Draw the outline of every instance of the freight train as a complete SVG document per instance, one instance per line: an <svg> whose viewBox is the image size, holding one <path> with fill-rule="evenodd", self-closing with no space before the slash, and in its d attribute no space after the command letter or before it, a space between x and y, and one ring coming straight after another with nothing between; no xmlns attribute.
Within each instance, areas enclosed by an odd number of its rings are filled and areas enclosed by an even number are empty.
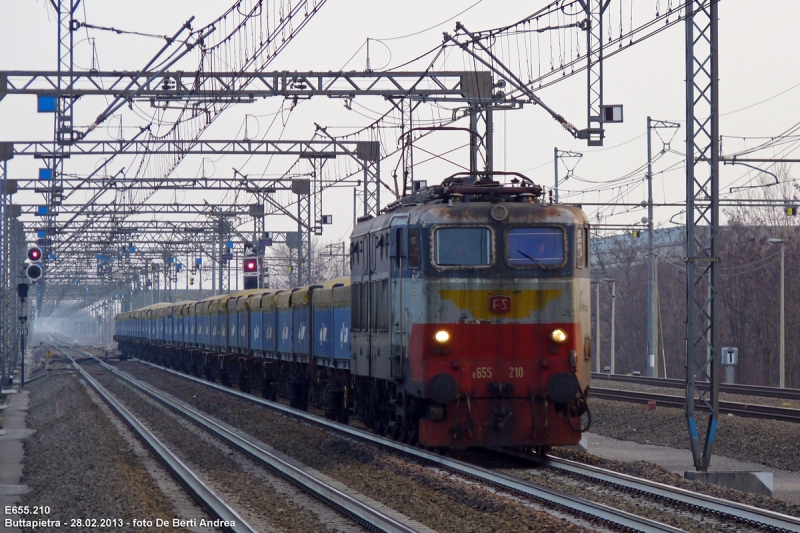
<svg viewBox="0 0 800 533"><path fill-rule="evenodd" d="M160 303L117 315L115 337L123 357L136 356L248 391L255 389L268 399L284 398L297 408L322 408L329 418L345 422L353 415L377 433L431 447L522 447L542 451L553 445L577 444L590 419L588 411L591 348L590 323L589 222L579 206L559 205L545 199L541 188L520 174L501 184L494 174L478 178L457 175L396 201L377 216L360 219L351 234L350 255L351 277L290 289L258 289L175 303Z"/></svg>

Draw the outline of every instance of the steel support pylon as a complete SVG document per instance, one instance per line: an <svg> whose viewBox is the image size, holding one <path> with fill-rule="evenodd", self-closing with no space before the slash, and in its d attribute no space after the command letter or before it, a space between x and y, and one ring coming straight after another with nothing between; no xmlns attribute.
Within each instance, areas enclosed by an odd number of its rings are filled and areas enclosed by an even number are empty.
<svg viewBox="0 0 800 533"><path fill-rule="evenodd" d="M218 267L218 278L219 294L226 294L230 292L230 261L223 260L223 254L227 252L226 245L230 232L229 223L221 216L218 220Z"/></svg>
<svg viewBox="0 0 800 533"><path fill-rule="evenodd" d="M474 105L469 107L470 125L470 173L476 175L482 171L492 172L494 167L493 162L493 111L491 106L484 106ZM481 162L483 162L483 170L481 167Z"/></svg>
<svg viewBox="0 0 800 533"><path fill-rule="evenodd" d="M267 287L265 280L265 273L267 272L265 250L265 212L263 203L260 200L258 204L251 204L250 209L250 214L253 218L254 224L253 243L253 251L258 263L258 287L263 288Z"/></svg>
<svg viewBox="0 0 800 533"><path fill-rule="evenodd" d="M602 146L604 136L602 110L603 100L603 15L611 0L580 0L586 14L587 27L585 29L587 37L587 142L589 146Z"/></svg>
<svg viewBox="0 0 800 533"><path fill-rule="evenodd" d="M56 87L55 104L53 158L49 160L50 179L49 190L45 195L48 212L45 218L46 236L51 239L56 239L55 225L56 219L54 214L63 197L64 160L69 156L69 145L76 140L73 119L74 96L68 92L74 85L73 66L74 32L75 28L73 19L75 11L82 0L52 0L52 5L57 11L58 26L57 31L57 63L58 79ZM39 282L39 294L36 299L37 311L41 313L46 281L47 262L48 254L46 249L41 262L43 275Z"/></svg>
<svg viewBox="0 0 800 533"><path fill-rule="evenodd" d="M311 160L313 168L312 175L312 185L311 194L313 205L313 210L311 214L311 219L313 222L313 233L316 235L322 235L323 187L322 172L325 160L316 158Z"/></svg>
<svg viewBox="0 0 800 533"><path fill-rule="evenodd" d="M3 159L0 163L0 207L1 211L0 226L0 375L2 379L1 388L7 384L8 375L10 371L11 357L11 340L16 337L16 332L13 327L14 323L10 319L14 318L13 311L13 301L14 295L11 282L13 270L10 269L10 227L11 223L10 202L11 198L7 188L7 162Z"/></svg>
<svg viewBox="0 0 800 533"><path fill-rule="evenodd" d="M314 223L311 202L312 204L311 184L310 180L306 179L300 180L293 180L293 188L297 182L298 206L298 229L299 239L297 251L297 286L302 286L311 284L312 276L311 245L312 231Z"/></svg>
<svg viewBox="0 0 800 533"><path fill-rule="evenodd" d="M377 141L362 141L357 143L357 157L363 163L364 177L363 181L364 203L363 217L377 216L380 210L380 143Z"/></svg>
<svg viewBox="0 0 800 533"><path fill-rule="evenodd" d="M719 216L718 73L718 0L693 0L687 3L685 23L686 39L686 218L686 370L686 416L695 468L705 472L709 467L717 428L720 368L719 321L717 292L719 288L718 253ZM707 415L704 441L702 443L697 422L697 415Z"/></svg>
<svg viewBox="0 0 800 533"><path fill-rule="evenodd" d="M20 346L20 338L19 319L21 307L16 288L18 283L22 282L22 266L25 255L24 246L24 233L22 224L16 217L10 216L6 218L7 236L7 253L8 263L7 275L8 287L4 304L5 322L4 331L9 333L1 340L5 348L6 362L6 371L8 375L19 364Z"/></svg>
<svg viewBox="0 0 800 533"><path fill-rule="evenodd" d="M400 197L404 197L412 192L413 188L414 174L413 175L414 164L412 144L413 139L412 134L412 130L414 126L413 110L420 104L410 99L401 99L398 107L401 113L401 138L403 143L402 158L402 175L403 184L400 192Z"/></svg>

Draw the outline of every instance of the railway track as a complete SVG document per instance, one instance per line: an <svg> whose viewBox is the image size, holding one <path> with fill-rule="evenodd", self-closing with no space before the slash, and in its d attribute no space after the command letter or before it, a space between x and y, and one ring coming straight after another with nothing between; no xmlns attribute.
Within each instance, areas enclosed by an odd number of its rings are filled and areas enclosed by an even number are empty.
<svg viewBox="0 0 800 533"><path fill-rule="evenodd" d="M256 532L229 504L218 495L181 461L136 417L121 403L114 398L109 392L76 361L62 350L61 353L70 360L86 381L94 390L125 422L152 451L156 456L199 504L203 507L214 517L224 522L222 529L236 533L252 533Z"/></svg>
<svg viewBox="0 0 800 533"><path fill-rule="evenodd" d="M731 414L736 416L776 420L789 422L800 423L800 409L725 401L719 401L719 409L721 414ZM667 395L648 392L597 388L592 387L591 392L591 398L633 403L646 404L654 400L657 405L683 409L685 405L685 398L680 396Z"/></svg>
<svg viewBox="0 0 800 533"><path fill-rule="evenodd" d="M548 467L597 480L630 491L657 496L676 503L692 507L702 507L720 515L736 517L749 524L760 524L778 531L800 531L800 518L793 517L722 499L694 492L688 490L625 474L552 456L538 457L525 453L503 450L505 454L537 462Z"/></svg>
<svg viewBox="0 0 800 533"><path fill-rule="evenodd" d="M417 524L404 523L404 517L391 512L386 512L371 506L348 493L347 488L320 478L294 465L237 432L229 429L192 408L174 400L157 389L142 382L118 370L85 351L83 359L75 359L59 348L63 355L68 357L92 386L103 387L78 363L89 361L98 362L100 366L135 389L167 407L220 440L242 452L272 472L369 531L388 533L436 533ZM167 457L172 456L175 463L183 464L161 444L158 455L160 459L164 451ZM124 409L105 389L101 394L106 401L112 400ZM257 531L254 529L231 529L236 532ZM132 414L128 413L137 425L144 427ZM194 474L195 483L202 483ZM206 500L197 500L206 507ZM81 353L78 349L70 347L70 350ZM238 517L237 523L245 521Z"/></svg>
<svg viewBox="0 0 800 533"><path fill-rule="evenodd" d="M409 446L363 431L228 388L142 361L142 363L188 380L281 412L295 418L362 440L366 440L467 478L519 495L523 495L562 510L574 509L579 515L598 518L603 522L617 528L635 531L681 531L679 529L592 502L559 493L510 476ZM687 508L700 510L714 516L721 516L739 523L758 525L756 529L779 531L800 531L800 519L774 512L716 498L630 476L560 459L550 457L545 459L546 465L570 475L592 480L602 486L612 486L619 490ZM531 455L523 454L523 458L531 460Z"/></svg>
<svg viewBox="0 0 800 533"><path fill-rule="evenodd" d="M720 392L724 393L749 396L758 396L783 399L796 400L800 400L800 389L794 389L738 384L724 384L720 383ZM655 378L643 376L612 375L601 373L593 373L592 378L593 382L608 381L613 381L625 383L633 383L668 388L685 389L685 382L683 379L661 378Z"/></svg>

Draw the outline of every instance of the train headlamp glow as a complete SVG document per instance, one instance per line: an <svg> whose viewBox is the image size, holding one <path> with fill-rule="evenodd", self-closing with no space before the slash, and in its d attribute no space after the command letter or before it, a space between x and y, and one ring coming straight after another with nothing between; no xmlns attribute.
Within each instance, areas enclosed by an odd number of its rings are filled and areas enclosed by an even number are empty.
<svg viewBox="0 0 800 533"><path fill-rule="evenodd" d="M443 330L440 330L435 333L434 338L438 343L443 344L449 341L450 339L450 335L447 331Z"/></svg>
<svg viewBox="0 0 800 533"><path fill-rule="evenodd" d="M551 332L550 336L552 341L558 344L565 342L567 339L567 335L564 330L560 328L556 328Z"/></svg>

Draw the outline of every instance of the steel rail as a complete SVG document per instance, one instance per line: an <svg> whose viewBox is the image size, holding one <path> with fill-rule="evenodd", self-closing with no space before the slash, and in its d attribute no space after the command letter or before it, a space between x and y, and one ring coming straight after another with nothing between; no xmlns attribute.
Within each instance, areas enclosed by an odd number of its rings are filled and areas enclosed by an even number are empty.
<svg viewBox="0 0 800 533"><path fill-rule="evenodd" d="M771 397L775 398L800 400L800 389L779 388L775 387L740 384L720 384L720 392L739 395ZM592 381L616 381L629 383L633 383L670 388L674 388L685 389L685 379L658 378L642 376L612 375L599 373L592 373Z"/></svg>
<svg viewBox="0 0 800 533"><path fill-rule="evenodd" d="M699 507L749 523L764 525L779 531L800 531L800 518L756 507L711 496L637 477L561 458L550 456L542 458L527 453L505 450L495 450L508 455L534 461L553 468L613 485L628 490L637 491L694 507Z"/></svg>
<svg viewBox="0 0 800 533"><path fill-rule="evenodd" d="M770 419L780 421L800 423L800 409L770 406L724 401L719 401L719 413L752 418ZM591 398L642 404L654 401L659 405L666 407L685 408L685 397L659 394L647 392L612 389L591 388Z"/></svg>
<svg viewBox="0 0 800 533"><path fill-rule="evenodd" d="M779 531L800 531L800 519L780 513L730 501L624 474L549 456L545 460L548 465L613 484L636 491L725 515L735 519L758 524L763 524ZM290 408L279 403L272 402L213 383L178 372L159 365L139 360L143 364L166 371L180 377L271 408L278 408L286 414L347 433L357 438L366 439L384 446L440 464L438 459L444 459L460 465L472 466L456 460L449 459L347 426L313 415ZM520 454L521 458L536 459L529 454ZM428 459L432 454L435 459Z"/></svg>
<svg viewBox="0 0 800 533"><path fill-rule="evenodd" d="M140 363L162 370L179 377L269 408L298 419L395 451L466 477L474 479L514 493L519 494L571 514L599 520L614 526L644 533L679 533L680 529L594 502L530 483L517 478L410 446L361 430L267 400L175 371L159 365L136 359Z"/></svg>
<svg viewBox="0 0 800 533"><path fill-rule="evenodd" d="M62 349L54 345L65 357L69 358L73 365L81 374L86 381L111 408L117 413L173 474L198 503L219 519L235 525L222 528L237 533L257 533L251 526L209 487L198 478L194 472L190 469L156 438L154 434L145 426L103 387L70 356Z"/></svg>
<svg viewBox="0 0 800 533"><path fill-rule="evenodd" d="M117 369L94 356L88 356L99 362L102 367L191 421L264 465L277 474L359 523L375 531L390 533L416 533L417 530L378 510L371 507L339 489L328 484L241 436L201 413L174 400L153 387L140 381L126 373ZM71 348L73 350L81 352L82 350Z"/></svg>

